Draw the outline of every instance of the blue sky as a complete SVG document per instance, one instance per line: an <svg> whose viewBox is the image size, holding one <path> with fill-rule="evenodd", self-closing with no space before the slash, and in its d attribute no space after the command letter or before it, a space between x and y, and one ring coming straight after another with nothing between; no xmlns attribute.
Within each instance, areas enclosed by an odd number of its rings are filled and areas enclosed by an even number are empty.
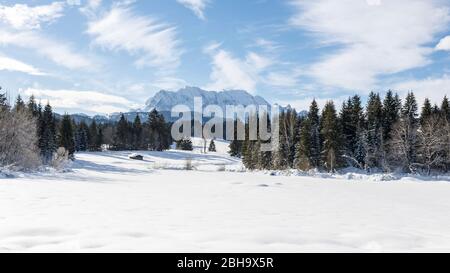
<svg viewBox="0 0 450 273"><path fill-rule="evenodd" d="M111 113L141 107L147 99L161 89L176 90L185 86L197 86L209 90L242 89L264 97L272 103L289 104L304 110L314 97L322 104L329 98L340 102L355 92L364 96L371 91L384 92L391 88L402 94L413 89L420 100L428 97L437 102L450 92L450 3L446 0L247 0L137 0L107 1L103 0L17 1L0 1L0 84L13 96L19 93L25 97L33 94L44 101L50 100L59 112Z"/></svg>

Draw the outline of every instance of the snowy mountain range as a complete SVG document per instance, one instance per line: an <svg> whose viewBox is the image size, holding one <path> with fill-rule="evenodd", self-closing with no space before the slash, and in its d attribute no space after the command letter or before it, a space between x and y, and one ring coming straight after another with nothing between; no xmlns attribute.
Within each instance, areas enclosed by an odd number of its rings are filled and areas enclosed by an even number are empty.
<svg viewBox="0 0 450 273"><path fill-rule="evenodd" d="M219 105L224 111L227 104L228 105L241 105L245 106L252 105L265 105L270 106L270 104L263 98L259 96L254 96L243 90L235 90L216 92L218 91L209 91L203 90L197 87L186 87L175 92L163 90L160 91L146 102L145 106L142 111L144 112L148 112L155 109L161 112L170 112L175 105L186 105L193 109L195 97L201 97L203 102L203 106L210 105Z"/></svg>
<svg viewBox="0 0 450 273"><path fill-rule="evenodd" d="M98 123L118 122L122 114L130 121L133 121L138 114L144 123L147 119L148 112L155 109L162 113L167 121L174 121L170 114L173 107L177 105L185 105L194 110L194 97L202 97L203 107L210 105L217 105L221 107L225 114L226 105L241 105L245 106L254 105L259 106L263 105L268 106L269 110L272 105L260 96L254 96L247 92L242 90L218 91L207 91L197 87L186 87L176 91L161 90L152 97L147 100L143 108L131 110L125 113L115 113L105 116L98 115L93 117L89 117L83 114L74 114L72 116L76 122L84 121L89 124L94 120Z"/></svg>

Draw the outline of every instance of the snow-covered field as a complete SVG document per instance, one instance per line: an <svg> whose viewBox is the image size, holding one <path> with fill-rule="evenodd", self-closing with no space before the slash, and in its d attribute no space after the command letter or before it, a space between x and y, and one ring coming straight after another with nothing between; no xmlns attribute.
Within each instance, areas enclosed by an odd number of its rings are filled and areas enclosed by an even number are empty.
<svg viewBox="0 0 450 273"><path fill-rule="evenodd" d="M40 251L91 252L115 251L136 252L276 252L330 251L335 252L450 251L450 183L446 181L429 182L407 178L392 182L352 180L347 176L328 178L300 176L272 176L265 173L241 173L241 163L225 154L226 144L218 142L219 153L206 154L172 151L162 153L144 152L145 161L129 161L127 152L80 153L70 172L29 175L0 179L0 252L17 251L35 252ZM182 170L190 157L196 170Z"/></svg>

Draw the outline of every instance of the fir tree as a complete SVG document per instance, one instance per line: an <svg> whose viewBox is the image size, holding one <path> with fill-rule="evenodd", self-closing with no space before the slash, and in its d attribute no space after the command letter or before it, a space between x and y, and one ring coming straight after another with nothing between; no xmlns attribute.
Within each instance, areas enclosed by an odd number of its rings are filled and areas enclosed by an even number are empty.
<svg viewBox="0 0 450 273"><path fill-rule="evenodd" d="M233 157L238 157L238 158L242 157L243 151L243 140L238 140L237 133L238 123L242 123L240 120L236 119L234 123L234 137L229 146L229 154Z"/></svg>
<svg viewBox="0 0 450 273"><path fill-rule="evenodd" d="M1 86L0 89L0 111L3 111L9 109L8 100L6 94L1 92L2 88Z"/></svg>
<svg viewBox="0 0 450 273"><path fill-rule="evenodd" d="M89 139L90 139L89 135L89 131L88 127L85 122L81 121L78 125L73 127L76 128L74 139L75 145L75 150L78 151L87 151L89 147Z"/></svg>
<svg viewBox="0 0 450 273"><path fill-rule="evenodd" d="M259 150L257 150L257 141L247 139L247 140L244 141L243 148L243 156L242 160L245 167L250 170L254 170L257 169L258 159L259 155L258 157Z"/></svg>
<svg viewBox="0 0 450 273"><path fill-rule="evenodd" d="M441 111L442 115L446 120L450 122L450 112L449 99L445 96L442 103L440 111Z"/></svg>
<svg viewBox="0 0 450 273"><path fill-rule="evenodd" d="M334 172L338 166L338 164L340 157L341 151L340 134L338 122L337 115L333 101L328 101L325 106L322 114L321 127L321 133L323 141L322 152L322 158L323 166L330 172Z"/></svg>
<svg viewBox="0 0 450 273"><path fill-rule="evenodd" d="M321 147L320 130L320 126L319 109L316 100L313 101L310 107L308 115L308 119L310 123L311 144L310 145L310 161L313 168L317 168L320 166L321 158Z"/></svg>
<svg viewBox="0 0 450 273"><path fill-rule="evenodd" d="M57 144L56 123L53 112L52 113L52 108L49 103L45 107L43 113L42 111L42 116L39 121L40 122L38 130L39 141L38 142L38 146L41 152L41 155L44 163L48 164L52 159L54 154L57 150L58 146Z"/></svg>
<svg viewBox="0 0 450 273"><path fill-rule="evenodd" d="M149 133L148 144L149 149L155 151L163 151L169 149L172 142L171 134L170 129L166 123L163 115L159 113L155 108L149 113L149 117L146 126Z"/></svg>
<svg viewBox="0 0 450 273"><path fill-rule="evenodd" d="M210 142L208 150L210 152L216 152L217 150L216 151L216 146L213 138Z"/></svg>
<svg viewBox="0 0 450 273"><path fill-rule="evenodd" d="M423 105L420 117L421 124L423 124L425 120L426 120L431 116L433 115L433 109L430 100L427 98L426 98Z"/></svg>
<svg viewBox="0 0 450 273"><path fill-rule="evenodd" d="M141 120L138 113L133 123L132 129L133 133L133 148L136 149L142 149L143 147L143 127L141 123Z"/></svg>
<svg viewBox="0 0 450 273"><path fill-rule="evenodd" d="M311 125L309 119L305 119L302 123L299 134L299 140L296 145L296 151L294 163L295 167L300 170L306 171L310 169L312 165L310 161L311 155L311 142L312 144L311 137L312 137L311 132Z"/></svg>
<svg viewBox="0 0 450 273"><path fill-rule="evenodd" d="M89 142L89 150L92 151L100 151L101 145L98 144L99 132L97 124L95 120L96 119L94 119L89 126L89 137L90 135Z"/></svg>
<svg viewBox="0 0 450 273"><path fill-rule="evenodd" d="M180 140L176 142L176 149L186 151L192 151L193 149L193 144L191 139L189 138L191 137L185 137Z"/></svg>
<svg viewBox="0 0 450 273"><path fill-rule="evenodd" d="M415 125L417 124L418 110L417 102L415 98L415 96L413 92L409 92L405 100L405 102L402 108L402 117L412 124Z"/></svg>
<svg viewBox="0 0 450 273"><path fill-rule="evenodd" d="M40 113L39 114L39 109L37 103L36 103L34 95L31 95L27 104L27 108L32 115L34 117L38 117Z"/></svg>
<svg viewBox="0 0 450 273"><path fill-rule="evenodd" d="M116 150L127 150L130 148L129 141L129 124L124 115L122 114L118 123L116 127L115 133L113 139L113 148Z"/></svg>
<svg viewBox="0 0 450 273"><path fill-rule="evenodd" d="M394 95L390 89L387 93L383 103L383 132L384 140L386 141L390 139L391 137L391 133L393 125L398 121L400 117L401 103L399 96L396 94Z"/></svg>
<svg viewBox="0 0 450 273"><path fill-rule="evenodd" d="M26 107L26 106L20 95L18 95L14 106L14 110L17 111L21 111L25 109Z"/></svg>
<svg viewBox="0 0 450 273"><path fill-rule="evenodd" d="M367 107L367 122L366 145L366 158L365 162L367 168L377 168L382 167L383 157L383 114L382 103L379 94L370 93Z"/></svg>
<svg viewBox="0 0 450 273"><path fill-rule="evenodd" d="M103 129L101 128L98 129L98 134L97 134L95 146L98 151L101 151L102 150L102 146L104 141L104 138Z"/></svg>
<svg viewBox="0 0 450 273"><path fill-rule="evenodd" d="M417 113L418 109L416 100L414 95L411 91L407 96L401 111L401 117L394 127L390 153L397 164L400 164L404 171L411 172L415 172L414 164L416 163L417 151L417 134L418 124Z"/></svg>
<svg viewBox="0 0 450 273"><path fill-rule="evenodd" d="M290 145L289 140L290 136L289 135L289 126L287 122L288 118L288 113L283 110L279 116L279 137L278 150L274 152L273 161L273 167L276 169L285 169L289 168ZM267 155L264 156L267 158Z"/></svg>
<svg viewBox="0 0 450 273"><path fill-rule="evenodd" d="M68 153L69 157L73 159L73 156L75 152L74 137L74 133L73 126L71 118L68 114L65 114L62 119L59 130L59 147L64 147Z"/></svg>

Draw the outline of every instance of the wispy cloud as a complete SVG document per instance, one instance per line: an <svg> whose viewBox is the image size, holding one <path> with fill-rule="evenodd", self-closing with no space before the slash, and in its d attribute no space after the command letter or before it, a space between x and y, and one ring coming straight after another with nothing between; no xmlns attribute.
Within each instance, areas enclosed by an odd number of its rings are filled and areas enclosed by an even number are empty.
<svg viewBox="0 0 450 273"><path fill-rule="evenodd" d="M4 25L0 30L0 45L5 46L13 46L33 50L39 54L47 58L58 65L71 69L87 69L95 67L95 64L87 57L73 50L69 44L48 37L40 30L46 25L54 22L64 15L64 10L66 6L74 6L79 5L79 1L69 0L65 1L59 1L46 5L30 6L26 4L17 4L10 6L0 5L0 20Z"/></svg>
<svg viewBox="0 0 450 273"><path fill-rule="evenodd" d="M379 76L392 74L410 69L424 66L430 63L430 55L434 50L426 45L433 42L437 34L446 29L450 21L449 8L439 0L422 1L418 0L398 0L394 1L376 0L365 1L355 0L345 0L341 1L323 0L311 1L293 0L292 3L295 9L295 14L290 21L290 25L313 33L321 45L335 45L340 47L335 52L323 57L321 61L314 64L310 67L310 75L325 85L348 89L369 90L376 85Z"/></svg>
<svg viewBox="0 0 450 273"><path fill-rule="evenodd" d="M71 69L91 69L97 66L88 57L81 54L72 49L71 46L66 43L45 37L43 34L31 31L10 32L6 30L0 30L0 45L11 45L36 51L39 54L49 59L58 65Z"/></svg>
<svg viewBox="0 0 450 273"><path fill-rule="evenodd" d="M30 65L15 59L0 55L0 72L1 70L10 71L15 71L24 73L35 76L42 76L47 75L31 65Z"/></svg>
<svg viewBox="0 0 450 273"><path fill-rule="evenodd" d="M193 11L194 13L199 19L204 20L206 19L204 13L204 11L209 3L210 3L210 0L178 0L176 1L183 5L187 8Z"/></svg>
<svg viewBox="0 0 450 273"><path fill-rule="evenodd" d="M105 49L116 51L122 50L133 56L137 56L136 65L140 67L145 66L149 66L156 67L163 70L169 70L178 67L183 50L180 47L180 42L177 37L177 31L175 27L148 16L142 16L135 13L130 7L122 5L114 5L111 10L99 19L89 22L87 33L93 37L93 44L97 45Z"/></svg>
<svg viewBox="0 0 450 273"><path fill-rule="evenodd" d="M107 114L117 112L122 112L137 107L137 105L122 97L102 93L95 91L71 90L54 90L46 89L29 88L21 91L21 93L27 96L33 95L38 99L46 102L48 100L53 105L57 106L57 109L62 109L71 113L81 112L99 114Z"/></svg>

